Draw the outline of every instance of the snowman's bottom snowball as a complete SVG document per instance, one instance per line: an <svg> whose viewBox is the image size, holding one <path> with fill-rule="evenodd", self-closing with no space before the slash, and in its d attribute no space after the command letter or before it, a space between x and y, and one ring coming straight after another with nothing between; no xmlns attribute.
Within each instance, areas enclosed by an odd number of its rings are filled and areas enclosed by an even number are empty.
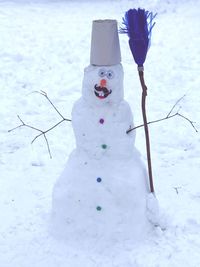
<svg viewBox="0 0 200 267"><path fill-rule="evenodd" d="M117 160L112 160L105 157L103 159L95 160L74 151L70 157L63 173L54 187L52 199L52 221L51 228L53 234L66 240L78 240L78 242L82 240L97 240L104 239L108 241L115 240L123 241L124 240L138 240L143 238L151 228L151 226L147 218L147 206L146 202L148 193L147 180L145 169L136 150L135 153L131 159Z"/></svg>

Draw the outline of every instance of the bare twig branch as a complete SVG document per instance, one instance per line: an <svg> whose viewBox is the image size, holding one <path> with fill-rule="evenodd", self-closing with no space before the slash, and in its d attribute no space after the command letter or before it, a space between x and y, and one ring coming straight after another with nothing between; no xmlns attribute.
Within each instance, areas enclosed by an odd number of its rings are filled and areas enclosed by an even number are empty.
<svg viewBox="0 0 200 267"><path fill-rule="evenodd" d="M179 112L181 108L180 106L178 110L176 113L172 114L173 111L178 104L186 95L182 96L180 99L179 98L173 106L168 114L164 117L160 119L154 120L147 123L148 125L151 124L159 122L172 118L176 116L178 116L184 119L189 122L196 132L198 132L197 128L193 125L196 123L192 121L188 118L179 113ZM145 124L140 124L142 125L139 125L130 129L128 129L126 133L128 134L129 133L132 131L145 126L143 125Z"/></svg>
<svg viewBox="0 0 200 267"><path fill-rule="evenodd" d="M189 122L196 132L198 132L197 128L193 125L196 123L192 121L186 117L181 114L177 112L177 115L181 117Z"/></svg>
<svg viewBox="0 0 200 267"><path fill-rule="evenodd" d="M177 194L179 194L179 190L177 190L182 188L180 187L174 187L174 191L175 190Z"/></svg>
<svg viewBox="0 0 200 267"><path fill-rule="evenodd" d="M178 99L171 109L167 116L166 115L167 119L171 114L176 106L177 106L179 102L181 102L186 95L185 93L180 99Z"/></svg>
<svg viewBox="0 0 200 267"><path fill-rule="evenodd" d="M192 121L186 117L181 114L177 112L175 114L171 115L167 115L166 117L152 121L151 121L147 123L148 125L151 124L159 122L172 118L176 116L179 116L188 121L192 126L196 132L198 132L197 128L193 125L196 123ZM139 129L137 128L145 127L143 126L145 125L141 124L126 131L127 134L134 130Z"/></svg>
<svg viewBox="0 0 200 267"><path fill-rule="evenodd" d="M46 92L41 90L42 91L35 91L32 93L38 93L44 96L53 107L55 110L63 120L64 121L72 121L70 119L66 119L58 110L49 98Z"/></svg>
<svg viewBox="0 0 200 267"><path fill-rule="evenodd" d="M65 121L71 122L71 120L64 117L58 110L49 98L46 92L42 91L34 91L34 93L38 93L44 96L53 107L62 119L54 125L48 129L44 131L38 128L37 128L25 123L20 117L21 116L17 115L18 118L21 123L21 124L16 127L9 130L7 131L10 132L11 132L17 129L22 127L26 127L34 130L40 132L37 136L35 136L31 143L32 144L41 136L43 135L47 146L48 151L50 158L52 158L52 154L51 153L49 144L48 140L46 136L47 133L58 126L60 124Z"/></svg>
<svg viewBox="0 0 200 267"><path fill-rule="evenodd" d="M60 121L53 126L46 130L47 131L42 131L40 130L41 133L36 136L35 137L32 141L31 143L34 143L35 140L42 135L44 135L56 127L64 121L66 121L64 119ZM25 125L23 126L27 126L29 125Z"/></svg>
<svg viewBox="0 0 200 267"><path fill-rule="evenodd" d="M49 143L45 133L44 132L44 136L47 146L49 155L52 160L52 155L50 149Z"/></svg>
<svg viewBox="0 0 200 267"><path fill-rule="evenodd" d="M24 126L25 126L32 129L40 132L43 133L43 131L37 128L30 125L25 124L23 120L21 119L19 115L17 115L17 116L21 123L21 125L19 125L16 127L9 130L7 131L10 132L11 132L15 130Z"/></svg>
<svg viewBox="0 0 200 267"><path fill-rule="evenodd" d="M43 135L46 142L48 151L50 158L52 158L52 157L49 144L48 140L46 136L47 133L56 127L60 124L66 120L64 119L63 119L48 129L44 131L42 130L27 124L21 119L19 115L17 116L21 123L20 125L14 128L9 130L8 132L11 132L17 129L22 127L26 127L37 131L40 132L37 136L35 136L33 140L31 142L32 145L36 140L38 138Z"/></svg>

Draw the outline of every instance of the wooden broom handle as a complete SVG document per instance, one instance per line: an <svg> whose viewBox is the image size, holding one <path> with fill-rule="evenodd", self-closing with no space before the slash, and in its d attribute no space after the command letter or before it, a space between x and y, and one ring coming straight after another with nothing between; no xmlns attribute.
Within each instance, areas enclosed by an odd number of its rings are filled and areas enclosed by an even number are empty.
<svg viewBox="0 0 200 267"><path fill-rule="evenodd" d="M149 131L148 128L146 112L146 102L147 90L147 86L145 85L144 78L144 73L143 67L138 67L138 71L141 85L142 87L142 112L144 125L146 144L146 150L147 154L148 170L149 177L150 189L151 193L154 193L153 177L152 172L151 158L150 147Z"/></svg>

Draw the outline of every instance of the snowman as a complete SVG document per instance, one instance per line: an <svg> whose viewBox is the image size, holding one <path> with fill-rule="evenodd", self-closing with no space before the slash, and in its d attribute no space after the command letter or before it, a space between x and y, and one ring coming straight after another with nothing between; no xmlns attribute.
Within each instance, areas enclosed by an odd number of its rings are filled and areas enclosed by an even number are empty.
<svg viewBox="0 0 200 267"><path fill-rule="evenodd" d="M98 240L102 239L109 240L137 240L148 233L152 227L148 217L147 201L149 197L149 187L146 170L138 152L134 145L135 139L135 130L127 135L127 130L134 127L133 122L133 116L129 104L124 100L123 79L123 68L121 64L121 58L118 33L116 20L93 20L91 46L90 65L85 68L82 89L82 97L73 105L72 116L72 124L76 140L76 147L70 155L65 168L54 187L52 199L52 220L53 230L56 235L68 240Z"/></svg>

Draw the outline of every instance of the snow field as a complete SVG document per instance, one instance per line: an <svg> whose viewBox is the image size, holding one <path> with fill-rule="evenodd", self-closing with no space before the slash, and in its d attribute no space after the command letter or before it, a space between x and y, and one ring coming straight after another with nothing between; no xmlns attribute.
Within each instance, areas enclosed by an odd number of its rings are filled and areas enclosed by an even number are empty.
<svg viewBox="0 0 200 267"><path fill-rule="evenodd" d="M167 230L163 232L158 229L150 238L135 248L130 244L114 244L110 247L75 249L55 240L47 232L48 215L51 208L51 196L53 185L60 174L75 143L70 123L59 127L47 135L54 159L50 160L45 144L42 138L30 146L30 142L36 133L28 129L20 129L8 134L7 130L19 124L17 113L26 122L45 130L60 119L58 115L44 98L38 94L29 94L33 91L45 90L54 103L65 116L70 118L73 103L80 97L83 70L89 63L91 20L98 18L113 18L120 21L126 9L139 6L158 12L157 23L153 31L152 43L145 66L145 78L149 89L148 102L148 112L150 121L165 116L177 100L186 93L186 97L181 102L181 113L196 122L195 126L199 129L200 95L198 91L199 79L198 75L199 63L199 17L198 13L199 1L161 1L118 1L94 2L66 2L26 3L1 1L0 18L0 63L0 95L1 103L0 112L1 118L0 137L0 208L1 212L0 235L0 266L13 267L38 266L67 266L78 267L84 265L88 267L100 266L149 267L177 267L181 266L196 267L200 266L199 248L200 212L199 167L200 138L187 121L175 118L150 127L154 177L157 196L161 207L165 210L169 223ZM140 88L135 66L128 49L127 36L120 36L123 63L125 74L125 97L132 107L136 125L141 123L140 98ZM145 159L145 150L143 129L137 131L136 144Z"/></svg>

